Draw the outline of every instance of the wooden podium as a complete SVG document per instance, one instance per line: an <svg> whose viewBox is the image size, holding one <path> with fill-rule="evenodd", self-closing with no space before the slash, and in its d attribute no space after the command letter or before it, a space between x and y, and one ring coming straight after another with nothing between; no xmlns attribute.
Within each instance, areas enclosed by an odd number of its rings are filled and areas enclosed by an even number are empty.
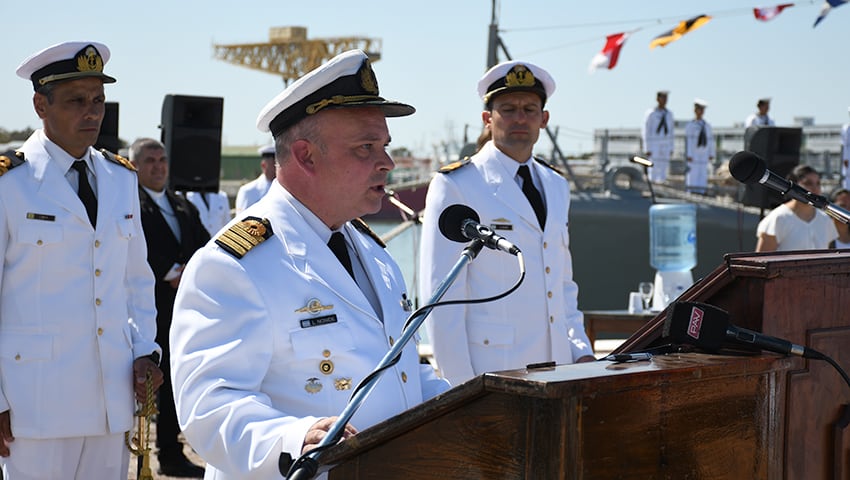
<svg viewBox="0 0 850 480"><path fill-rule="evenodd" d="M617 364L606 362L560 366L546 369L506 371L479 376L426 403L364 431L322 455L321 462L331 465L329 480L344 479L598 479L627 478L682 479L689 478L722 479L778 478L780 451L777 434L782 418L771 399L783 390L785 373L791 361L777 356L739 357L689 353L655 357L650 361Z"/></svg>
<svg viewBox="0 0 850 480"><path fill-rule="evenodd" d="M645 361L616 364L604 361L531 370L519 370L484 374L325 451L319 458L330 479L626 479L850 479L850 437L844 404L850 404L850 389L827 363L765 353L725 352L719 355L699 353L672 353ZM726 256L725 263L682 295L682 300L707 302L731 312L733 324L816 348L850 371L850 251L823 251L792 254L746 254ZM631 337L617 352L632 352L665 344L660 332L666 312L662 312Z"/></svg>
<svg viewBox="0 0 850 480"><path fill-rule="evenodd" d="M729 312L733 324L813 348L835 360L845 372L850 373L850 250L780 252L761 254L754 253L727 255L723 264L681 296L682 300L709 303ZM784 475L786 479L850 479L850 406L850 386L846 385L834 368L825 362L794 357L792 367L786 374L786 391L775 399L778 410L784 411L782 425L783 449L781 453ZM627 340L617 352L637 351L666 343L660 334L666 312L662 312Z"/></svg>

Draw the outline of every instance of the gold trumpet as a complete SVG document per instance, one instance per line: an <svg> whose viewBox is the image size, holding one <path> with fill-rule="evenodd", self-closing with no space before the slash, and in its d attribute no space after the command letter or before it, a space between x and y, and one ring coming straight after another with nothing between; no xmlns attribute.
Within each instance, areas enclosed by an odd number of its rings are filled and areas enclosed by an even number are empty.
<svg viewBox="0 0 850 480"><path fill-rule="evenodd" d="M130 452L140 458L140 464L138 468L137 477L138 480L154 480L150 466L150 455L151 449L149 444L150 434L151 417L158 413L155 402L152 377L149 370L146 376L146 393L144 403L138 405L138 408L135 414L137 422L135 434L131 437L131 431L125 432L125 442Z"/></svg>

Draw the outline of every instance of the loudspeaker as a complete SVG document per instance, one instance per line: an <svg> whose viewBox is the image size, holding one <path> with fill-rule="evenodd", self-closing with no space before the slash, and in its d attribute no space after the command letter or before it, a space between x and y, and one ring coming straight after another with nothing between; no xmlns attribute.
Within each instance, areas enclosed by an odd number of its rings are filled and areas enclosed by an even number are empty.
<svg viewBox="0 0 850 480"><path fill-rule="evenodd" d="M765 160L767 169L784 178L789 173L799 164L802 135L802 128L762 126L763 127L749 127L745 133L745 150L755 153ZM746 184L742 201L745 205L754 206L765 209L771 209L788 200L776 191L757 183Z"/></svg>
<svg viewBox="0 0 850 480"><path fill-rule="evenodd" d="M102 148L116 154L121 147L121 143L118 135L119 105L117 102L105 102L105 113L101 125L99 135L94 147L99 150Z"/></svg>
<svg viewBox="0 0 850 480"><path fill-rule="evenodd" d="M218 192L221 162L221 130L223 111L223 97L203 97L179 95L166 95L162 107L161 140L165 146L169 164L169 187L174 190L187 191Z"/></svg>

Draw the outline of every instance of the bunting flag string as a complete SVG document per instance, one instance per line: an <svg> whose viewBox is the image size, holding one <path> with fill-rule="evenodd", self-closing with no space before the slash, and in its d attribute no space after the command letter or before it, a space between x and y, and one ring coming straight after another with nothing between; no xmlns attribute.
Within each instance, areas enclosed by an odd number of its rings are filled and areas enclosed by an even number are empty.
<svg viewBox="0 0 850 480"><path fill-rule="evenodd" d="M780 4L775 6L767 7L759 7L753 8L754 15L756 19L762 21L766 22L771 20L777 16L785 9L795 5L792 3L787 3L785 4Z"/></svg>
<svg viewBox="0 0 850 480"><path fill-rule="evenodd" d="M705 15L700 15L698 16L681 22L671 30L656 37L650 42L649 48L652 49L658 46L663 47L679 39L686 34L696 30L710 21L712 17Z"/></svg>
<svg viewBox="0 0 850 480"><path fill-rule="evenodd" d="M617 65L621 51L626 41L631 35L646 27L641 27L628 32L621 32L607 35L604 47L591 60L588 71L592 73L599 69L612 69ZM691 32L703 26L715 17L712 15L702 14L687 20L680 21L674 28L653 38L649 46L651 50L659 46L663 47L682 38L686 34ZM751 11L756 20L763 22L767 22L775 18L786 9L796 5L793 3L783 3L777 5L734 10L733 12L721 12L717 14L738 15L747 14ZM850 0L824 0L820 13L814 23L813 28L817 26L827 15L833 9L850 2Z"/></svg>

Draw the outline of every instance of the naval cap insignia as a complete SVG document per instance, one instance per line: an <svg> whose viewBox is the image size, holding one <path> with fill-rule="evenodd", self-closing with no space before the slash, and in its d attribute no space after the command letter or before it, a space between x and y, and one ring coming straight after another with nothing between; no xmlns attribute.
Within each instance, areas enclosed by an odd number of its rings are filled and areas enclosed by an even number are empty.
<svg viewBox="0 0 850 480"><path fill-rule="evenodd" d="M80 72L103 72L103 62L102 58L97 50L94 46L89 45L77 58L77 70Z"/></svg>
<svg viewBox="0 0 850 480"><path fill-rule="evenodd" d="M295 313L309 313L315 315L319 314L323 311L333 309L333 305L323 305L321 301L315 298L308 299L307 305L296 310L295 309Z"/></svg>
<svg viewBox="0 0 850 480"><path fill-rule="evenodd" d="M535 83L535 78L532 72L523 65L517 65L508 72L505 78L505 86L510 88L517 87L532 87Z"/></svg>

